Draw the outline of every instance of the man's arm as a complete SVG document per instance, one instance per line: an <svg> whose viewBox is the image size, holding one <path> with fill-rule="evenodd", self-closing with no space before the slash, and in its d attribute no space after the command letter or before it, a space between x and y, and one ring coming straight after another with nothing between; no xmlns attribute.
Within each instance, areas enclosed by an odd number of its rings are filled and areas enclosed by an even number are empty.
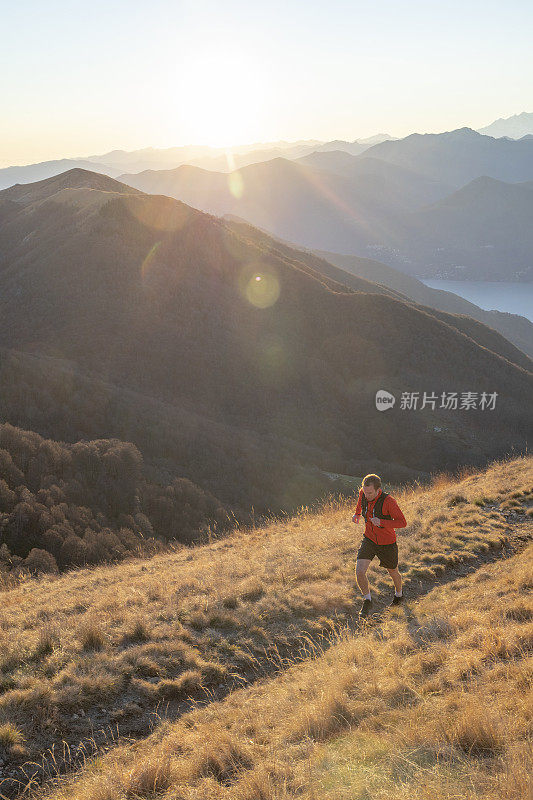
<svg viewBox="0 0 533 800"><path fill-rule="evenodd" d="M405 518L395 499L389 495L385 500L383 507L383 512L391 516L393 518L389 520L384 520L384 522L394 528L403 528L408 526Z"/></svg>
<svg viewBox="0 0 533 800"><path fill-rule="evenodd" d="M360 490L357 504L355 512L352 518L352 521L358 523L361 514L362 508L361 498L362 496L362 490Z"/></svg>

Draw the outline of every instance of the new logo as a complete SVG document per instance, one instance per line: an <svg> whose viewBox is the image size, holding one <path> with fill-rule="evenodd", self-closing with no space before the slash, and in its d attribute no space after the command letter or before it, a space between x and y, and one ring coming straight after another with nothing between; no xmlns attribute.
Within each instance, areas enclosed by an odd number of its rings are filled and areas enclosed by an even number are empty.
<svg viewBox="0 0 533 800"><path fill-rule="evenodd" d="M376 406L377 410L381 411L385 411L393 407L395 403L395 396L385 390L381 389L376 392L375 401Z"/></svg>

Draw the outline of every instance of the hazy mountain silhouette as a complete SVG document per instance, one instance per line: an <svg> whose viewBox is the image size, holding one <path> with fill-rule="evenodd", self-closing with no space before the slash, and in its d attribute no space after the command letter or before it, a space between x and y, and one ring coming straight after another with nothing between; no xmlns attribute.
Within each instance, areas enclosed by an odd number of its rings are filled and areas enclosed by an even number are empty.
<svg viewBox="0 0 533 800"><path fill-rule="evenodd" d="M214 214L235 214L282 237L313 246L332 246L340 241L350 249L354 240L365 242L373 241L372 230L374 224L381 228L382 209L366 199L361 192L354 191L352 181L326 171L312 169L301 164L278 158L269 161L251 165L229 175L211 172L188 166L168 171L149 171L135 175L120 176L123 181L147 192L164 194L177 198L195 207Z"/></svg>
<svg viewBox="0 0 533 800"><path fill-rule="evenodd" d="M94 162L94 169L98 169L98 164L108 165L122 173L125 169L134 173L150 169L172 169L184 164L194 165L206 169L226 172L239 167L281 156L288 158L297 158L311 152L323 143L314 140L295 142L281 142L237 146L226 148L218 148L206 146L189 146L161 149L151 148L135 151L115 151L99 156L90 157L90 161Z"/></svg>
<svg viewBox="0 0 533 800"><path fill-rule="evenodd" d="M314 152L314 145L297 145L293 147L274 147L266 149L253 150L242 153L223 153L211 158L206 157L190 159L187 164L211 171L230 172L235 169L240 168L256 163L270 160L275 158L282 157L288 159L297 159L309 153ZM361 146L361 151L367 150L367 146Z"/></svg>
<svg viewBox="0 0 533 800"><path fill-rule="evenodd" d="M229 175L201 170L189 166L167 171L148 171L135 175L120 176L125 182L146 192L166 194L210 213L235 215L283 239L310 248L376 258L411 275L488 280L530 280L533 257L533 242L530 234L531 198L527 183L508 184L483 175L454 193L452 186L427 175L428 159L445 174L438 151L454 152L458 141L466 141L465 159L472 143L513 149L533 156L533 143L491 139L469 131L443 139L419 137L409 144L411 161L421 139L429 147L426 161L420 156L420 171L365 155L358 157L339 151L315 152L293 162L279 158L246 167ZM376 146L398 147L408 140ZM375 146L367 153L376 153Z"/></svg>
<svg viewBox="0 0 533 800"><path fill-rule="evenodd" d="M388 134L384 133L380 133L364 139L359 139L358 141L363 144L367 144L371 145L379 143L383 141L391 140L395 140L399 137L394 137Z"/></svg>
<svg viewBox="0 0 533 800"><path fill-rule="evenodd" d="M507 118L500 118L483 128L478 129L478 133L494 137L508 137L514 139L520 139L527 135L533 135L533 113L523 112Z"/></svg>
<svg viewBox="0 0 533 800"><path fill-rule="evenodd" d="M445 195L449 190L440 183L402 168L372 159L360 158L337 152L316 154L309 157L314 163L331 164L336 171L309 166L302 160L292 162L281 158L248 166L230 175L210 172L187 166L167 171L148 171L135 175L122 175L121 180L146 192L166 194L202 210L218 215L234 214L283 238L311 247L352 252L399 237L403 233L406 209L419 207Z"/></svg>
<svg viewBox="0 0 533 800"><path fill-rule="evenodd" d="M21 166L12 166L0 169L0 189L7 188L17 183L30 183L57 175L70 169L81 168L116 177L125 171L138 172L148 169L165 169L174 168L184 163L192 163L207 168L225 171L229 169L228 154L232 154L235 159L235 167L283 155L296 158L313 151L321 142L311 140L306 142L279 142L268 145L245 145L228 149L199 146L186 146L160 149L151 147L133 151L115 150L108 153L83 158L54 160Z"/></svg>
<svg viewBox="0 0 533 800"><path fill-rule="evenodd" d="M360 155L371 146L357 141L352 142L348 142L341 140L332 140L334 141L324 143L314 148L312 152L318 152L316 153L336 151L344 152L350 155Z"/></svg>
<svg viewBox="0 0 533 800"><path fill-rule="evenodd" d="M90 170L96 170L99 172L113 176L118 176L123 169L105 165L100 165L97 167L88 159L60 159L23 166L14 166L0 169L0 190L14 185L18 183L30 183L52 177L70 169L80 168Z"/></svg>
<svg viewBox="0 0 533 800"><path fill-rule="evenodd" d="M15 191L0 193L0 345L73 364L80 373L175 407L194 410L200 419L254 433L268 447L268 440L308 447L308 463L337 472L350 472L368 459L424 471L484 460L523 446L532 422L530 407L522 400L531 394L533 375L461 331L462 320L449 324L430 310L382 293L357 292L321 274L300 251L287 252L261 241L262 233L238 233L235 227L169 198L135 193L114 181L74 169L58 183L50 180L48 196L42 183L22 196ZM495 410L400 410L400 392L498 392ZM382 387L397 395L397 406L383 414L375 410L374 395ZM179 463L180 455L175 452L159 453L172 464ZM125 418L123 438L137 421ZM28 389L38 399L39 384Z"/></svg>
<svg viewBox="0 0 533 800"><path fill-rule="evenodd" d="M106 153L87 157L86 162L91 162L95 165L106 165L122 172L127 168L134 172L149 169L157 169L174 168L185 163L208 169L226 170L228 156L233 156L236 167L281 156L287 158L296 158L317 150L331 150L338 149L358 155L372 145L382 141L394 139L387 134L379 134L367 139L350 142L338 140L324 142L319 140L282 141L241 145L226 147L214 147L198 145L164 148L156 148L150 147L132 151L116 150Z"/></svg>
<svg viewBox="0 0 533 800"><path fill-rule="evenodd" d="M257 143L226 148L217 148L206 146L188 146L164 148L156 148L150 147L132 151L114 150L104 154L89 156L85 158L53 160L22 166L12 166L0 169L0 189L7 188L17 183L28 183L47 178L73 168L83 168L115 177L125 172L137 173L149 169L172 169L184 164L190 164L206 169L225 172L251 164L279 157L291 159L301 157L318 149L323 150L341 149L356 154L362 153L377 141L382 141L389 137L385 134L380 134L368 140L359 142L323 142L316 140L307 140L292 142Z"/></svg>
<svg viewBox="0 0 533 800"><path fill-rule="evenodd" d="M228 148L216 148L205 146L188 146L159 149L151 147L133 151L116 150L103 154L81 158L54 160L22 166L12 166L0 169L0 189L7 188L17 183L28 183L54 176L69 169L82 168L116 177L125 171L136 173L148 169L171 169L184 164L191 164L211 170L228 171L234 168L280 156L288 158L298 158L321 146L328 148L328 144L315 140L295 142L278 142L267 144L257 144L245 145ZM362 151L370 145L355 145Z"/></svg>
<svg viewBox="0 0 533 800"><path fill-rule="evenodd" d="M322 152L316 151L297 160L297 163L338 174L353 181L355 190L361 197L372 198L404 210L415 209L445 197L454 189L451 185L428 178L413 170L400 167L366 155L359 158L340 151Z"/></svg>
<svg viewBox="0 0 533 800"><path fill-rule="evenodd" d="M527 140L517 141L505 139L496 139L476 132L469 128L463 128L449 132L437 134L413 134L401 140L390 142L383 142L372 147L367 151L366 155L414 170L431 178L459 187L476 178L484 175L508 182L516 182L533 179L533 142Z"/></svg>
<svg viewBox="0 0 533 800"><path fill-rule="evenodd" d="M533 280L533 230L531 223L533 216L533 182L507 183L483 175L448 197L412 215L408 242L403 246L407 255L421 265L426 264L425 275L456 276L476 280Z"/></svg>

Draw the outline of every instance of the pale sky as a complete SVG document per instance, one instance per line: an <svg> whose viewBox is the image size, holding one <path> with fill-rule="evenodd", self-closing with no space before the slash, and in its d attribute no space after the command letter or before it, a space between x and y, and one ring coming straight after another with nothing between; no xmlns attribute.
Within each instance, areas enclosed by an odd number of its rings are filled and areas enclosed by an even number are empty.
<svg viewBox="0 0 533 800"><path fill-rule="evenodd" d="M0 56L0 166L101 153L111 150L203 144L217 146L283 139L357 139L383 132L400 137L413 132L439 132L465 126L480 128L498 118L533 110L532 0L381 0L374 2L326 0L149 0L21 0L0 2L2 29Z"/></svg>

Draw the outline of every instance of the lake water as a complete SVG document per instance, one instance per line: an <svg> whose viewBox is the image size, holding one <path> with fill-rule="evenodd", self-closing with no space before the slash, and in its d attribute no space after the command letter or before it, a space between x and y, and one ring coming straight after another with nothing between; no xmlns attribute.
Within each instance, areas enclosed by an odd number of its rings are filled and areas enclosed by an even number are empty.
<svg viewBox="0 0 533 800"><path fill-rule="evenodd" d="M421 281L428 287L450 291L460 296L486 310L496 310L519 314L533 321L533 283L503 282L460 281L436 279Z"/></svg>

